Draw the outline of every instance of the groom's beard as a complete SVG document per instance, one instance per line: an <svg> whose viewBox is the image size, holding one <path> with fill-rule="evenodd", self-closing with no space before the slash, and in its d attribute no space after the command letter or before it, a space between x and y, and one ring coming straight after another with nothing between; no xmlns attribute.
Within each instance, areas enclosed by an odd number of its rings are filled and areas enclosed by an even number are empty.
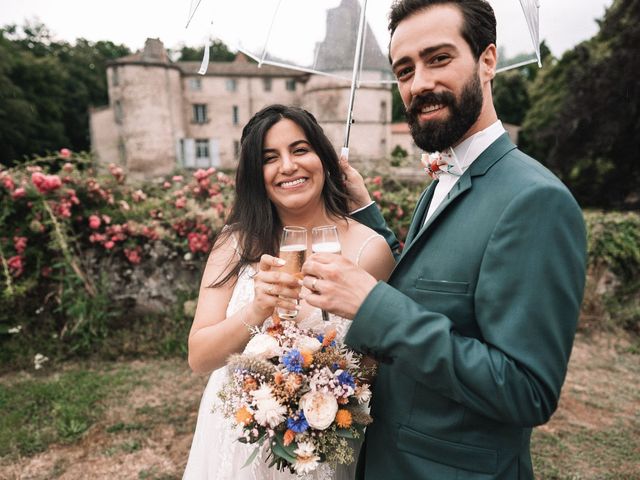
<svg viewBox="0 0 640 480"><path fill-rule="evenodd" d="M416 145L426 152L442 151L457 144L460 140L477 120L482 109L483 95L476 68L469 80L464 86L459 100L450 92L444 92L440 93L430 92L414 97L406 113L412 136ZM424 107L442 104L450 109L449 119L427 121L422 124L419 123L418 116Z"/></svg>

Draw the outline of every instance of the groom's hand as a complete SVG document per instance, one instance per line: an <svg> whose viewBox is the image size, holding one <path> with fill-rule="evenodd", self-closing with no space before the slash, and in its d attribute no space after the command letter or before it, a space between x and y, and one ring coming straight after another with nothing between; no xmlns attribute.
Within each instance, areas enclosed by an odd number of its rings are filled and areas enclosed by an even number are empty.
<svg viewBox="0 0 640 480"><path fill-rule="evenodd" d="M367 189L363 178L358 171L349 164L348 157L348 148L343 148L340 157L340 167L343 174L344 183L350 198L348 205L349 213L362 208L370 204L372 200Z"/></svg>
<svg viewBox="0 0 640 480"><path fill-rule="evenodd" d="M311 292L303 298L313 306L348 319L353 319L364 300L378 282L374 277L341 255L324 253L318 253L310 256L303 265L302 272L305 276L302 284Z"/></svg>

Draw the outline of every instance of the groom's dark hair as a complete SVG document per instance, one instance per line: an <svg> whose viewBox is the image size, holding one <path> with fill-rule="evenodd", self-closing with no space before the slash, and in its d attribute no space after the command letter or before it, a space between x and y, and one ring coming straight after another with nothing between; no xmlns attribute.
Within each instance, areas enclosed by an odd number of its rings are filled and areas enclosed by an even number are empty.
<svg viewBox="0 0 640 480"><path fill-rule="evenodd" d="M461 34L470 47L476 61L490 44L496 44L496 21L493 9L486 0L398 0L392 6L389 16L388 28L392 37L399 23L406 18L416 13L437 5L445 5L450 4L460 9L464 19Z"/></svg>

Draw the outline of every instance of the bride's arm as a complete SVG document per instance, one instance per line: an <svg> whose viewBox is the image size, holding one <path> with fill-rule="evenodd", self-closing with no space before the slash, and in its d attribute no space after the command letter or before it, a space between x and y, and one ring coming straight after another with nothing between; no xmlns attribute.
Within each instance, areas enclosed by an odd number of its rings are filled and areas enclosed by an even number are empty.
<svg viewBox="0 0 640 480"><path fill-rule="evenodd" d="M292 298L297 297L297 280L293 277L270 269L279 266L277 258L265 255L261 258L259 274L254 278L255 293L254 300L227 318L226 312L237 277L218 287L209 287L215 282L226 275L238 260L238 254L228 240L213 250L209 257L202 277L194 320L189 334L188 347L189 351L188 360L191 369L197 373L206 373L223 366L229 355L242 351L250 338L249 326L259 326L272 314L276 304L290 309L295 308L295 304L279 301L277 295L284 294Z"/></svg>
<svg viewBox="0 0 640 480"><path fill-rule="evenodd" d="M370 274L377 280L386 281L389 277L395 265L395 260L387 242L382 236L376 236L366 244L359 259L358 265Z"/></svg>

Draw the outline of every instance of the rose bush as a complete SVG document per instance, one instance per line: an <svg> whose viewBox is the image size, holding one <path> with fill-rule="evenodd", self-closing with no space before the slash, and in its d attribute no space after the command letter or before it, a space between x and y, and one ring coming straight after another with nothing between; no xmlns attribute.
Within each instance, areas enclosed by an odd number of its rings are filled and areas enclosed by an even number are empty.
<svg viewBox="0 0 640 480"><path fill-rule="evenodd" d="M13 168L0 167L0 364L7 365L20 356L31 360L37 351L53 358L104 352L98 346L106 346L110 355L137 354L148 345L150 353L184 351L193 308L185 308L197 298L201 270L234 195L234 181L227 175L214 169L186 172L147 182L128 182L123 168L114 164L99 170L88 156L62 149L58 154L32 160ZM585 296L583 326L590 329L606 324L621 325L632 331L640 331L640 281L640 217L637 212L619 213L587 212L590 275ZM398 181L388 174L365 177L367 188L380 207L391 229L404 241L415 204L429 180L425 174L412 183Z"/></svg>

